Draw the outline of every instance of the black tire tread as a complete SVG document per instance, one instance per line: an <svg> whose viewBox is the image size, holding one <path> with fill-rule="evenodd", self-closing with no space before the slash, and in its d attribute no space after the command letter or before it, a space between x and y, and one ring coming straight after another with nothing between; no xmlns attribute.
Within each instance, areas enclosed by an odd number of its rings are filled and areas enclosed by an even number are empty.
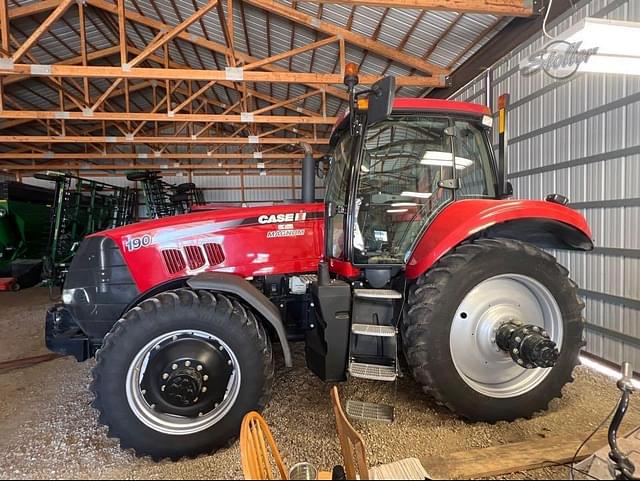
<svg viewBox="0 0 640 481"><path fill-rule="evenodd" d="M99 412L99 423L108 427L108 437L120 440L121 449L133 451L137 457L151 456L154 461L160 461L164 458L137 450L133 441L128 438L126 433L119 432L111 419L111 414L104 409L100 390L101 372L112 356L118 356L118 340L127 334L128 326L146 316L153 316L159 309L194 308L206 307L208 309L212 308L225 315L229 321L235 316L237 321L241 323L246 331L247 341L255 344L263 358L264 373L264 388L258 402L258 411L262 413L271 399L274 377L273 355L271 343L264 329L251 310L246 309L240 302L223 294L206 291L195 291L186 288L173 291L165 292L146 300L126 313L105 337L102 345L96 354L96 365L93 369L90 390L94 396L92 407ZM187 456L192 459L204 454L211 454L211 452L202 452ZM229 440L227 447L233 444L238 437ZM181 459L172 457L173 462Z"/></svg>
<svg viewBox="0 0 640 481"><path fill-rule="evenodd" d="M415 379L421 384L424 392L437 402L455 413L456 408L441 391L440 387L434 380L432 370L437 367L425 361L429 343L424 342L433 322L441 322L432 315L436 306L447 293L447 289L453 279L464 274L465 267L477 257L489 255L493 251L515 250L544 262L554 265L558 276L565 278L573 291L575 321L579 322L584 330L585 320L582 315L585 305L578 293L578 287L569 277L569 272L564 266L560 265L554 257L530 244L514 240L493 238L473 241L461 245L440 260L435 267L419 278L409 291L407 312L401 327L405 356ZM551 400L562 397L562 388L553 393ZM575 381L570 373L563 383L568 384ZM574 368L580 363L576 356ZM587 344L582 339L580 348ZM549 409L547 404L541 411ZM531 418L535 413L526 417Z"/></svg>

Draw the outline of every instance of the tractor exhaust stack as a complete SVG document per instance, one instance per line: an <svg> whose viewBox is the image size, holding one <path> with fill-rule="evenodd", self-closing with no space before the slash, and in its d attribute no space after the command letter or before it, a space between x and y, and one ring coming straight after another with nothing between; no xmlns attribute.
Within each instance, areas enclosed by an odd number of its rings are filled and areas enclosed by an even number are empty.
<svg viewBox="0 0 640 481"><path fill-rule="evenodd" d="M302 145L305 151L305 156L303 161L302 180L302 203L314 203L316 198L315 191L315 161L311 145L304 143Z"/></svg>

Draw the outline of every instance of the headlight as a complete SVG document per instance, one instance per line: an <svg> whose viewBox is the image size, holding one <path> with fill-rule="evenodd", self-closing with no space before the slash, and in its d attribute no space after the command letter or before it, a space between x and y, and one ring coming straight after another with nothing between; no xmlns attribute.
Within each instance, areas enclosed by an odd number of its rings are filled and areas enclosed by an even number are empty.
<svg viewBox="0 0 640 481"><path fill-rule="evenodd" d="M69 305L73 303L74 296L75 292L75 289L70 289L68 290L64 290L62 296L63 303L66 305Z"/></svg>
<svg viewBox="0 0 640 481"><path fill-rule="evenodd" d="M80 304L89 304L90 300L89 296L87 292L84 288L78 288L74 289L67 289L63 290L62 295L62 300L65 305Z"/></svg>

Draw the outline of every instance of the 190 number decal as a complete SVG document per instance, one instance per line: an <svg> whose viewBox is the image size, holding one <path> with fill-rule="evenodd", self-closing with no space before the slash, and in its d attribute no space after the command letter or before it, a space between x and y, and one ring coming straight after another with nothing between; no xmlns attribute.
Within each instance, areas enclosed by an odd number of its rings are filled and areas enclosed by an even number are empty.
<svg viewBox="0 0 640 481"><path fill-rule="evenodd" d="M141 237L133 238L127 240L126 245L127 251L132 252L151 245L152 243L152 237L148 234Z"/></svg>

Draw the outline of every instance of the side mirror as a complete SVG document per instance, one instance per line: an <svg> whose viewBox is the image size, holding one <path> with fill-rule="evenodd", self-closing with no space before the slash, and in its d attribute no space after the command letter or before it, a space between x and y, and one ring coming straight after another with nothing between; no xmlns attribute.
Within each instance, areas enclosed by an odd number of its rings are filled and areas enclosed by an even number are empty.
<svg viewBox="0 0 640 481"><path fill-rule="evenodd" d="M504 191L501 196L503 198L509 198L514 196L514 189L513 185L510 181L506 181L504 185Z"/></svg>
<svg viewBox="0 0 640 481"><path fill-rule="evenodd" d="M396 85L396 78L390 76L378 81L372 88L369 97L369 101L367 122L371 125L388 119L392 113L393 109L393 104L395 99Z"/></svg>

